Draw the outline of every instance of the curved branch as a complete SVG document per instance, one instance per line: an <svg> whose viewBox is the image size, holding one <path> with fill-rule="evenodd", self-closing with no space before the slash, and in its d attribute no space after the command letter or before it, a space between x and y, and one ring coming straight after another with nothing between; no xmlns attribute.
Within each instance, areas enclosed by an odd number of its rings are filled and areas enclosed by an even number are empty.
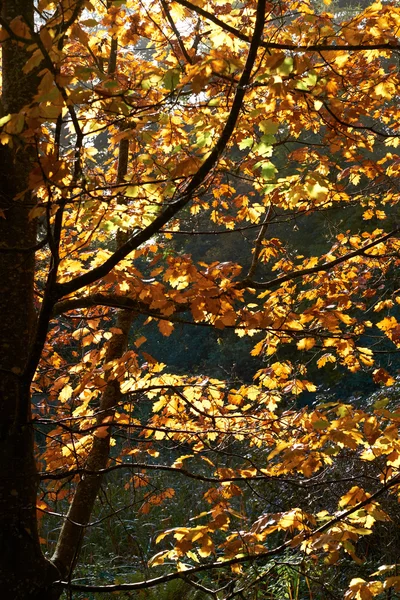
<svg viewBox="0 0 400 600"><path fill-rule="evenodd" d="M163 8L166 17L176 38L182 53L185 59L188 64L193 64L193 61L186 48L184 42L176 25L172 18L168 5L166 0L161 0L161 4Z"/></svg>
<svg viewBox="0 0 400 600"><path fill-rule="evenodd" d="M285 550L298 548L302 542L328 530L348 517L369 504L381 496L390 489L400 483L400 476L395 476L369 497L346 510L341 512L318 528L305 535L301 533L276 547L257 554L250 554L226 560L215 561L207 564L203 564L181 572L175 572L141 582L101 586L76 584L63 581L57 582L62 586L70 589L76 591L94 592L99 591L109 592L122 591L130 591L152 587L183 577L188 577L194 574L201 572L224 568L231 565L255 562L261 560L282 554Z"/></svg>
<svg viewBox="0 0 400 600"><path fill-rule="evenodd" d="M342 119L331 109L326 101L322 100L323 105L325 109L337 123L348 129L358 130L365 131L369 131L374 134L383 138L389 138L400 137L400 135L393 132L389 133L384 133L386 132L376 130L372 127L365 125L360 125L348 123Z"/></svg>
<svg viewBox="0 0 400 600"><path fill-rule="evenodd" d="M83 468L79 468L59 473L49 473L43 472L39 474L41 480L57 480L64 479L78 475L103 475L116 470L125 469L135 469L146 470L165 471L179 474L191 479L204 482L216 483L233 482L275 479L275 477L264 475L257 475L246 477L242 476L222 477L204 476L200 474L194 473L183 468L174 467L169 465L140 463L121 463L106 468L95 471ZM280 478L280 481L287 483L293 483L300 488L304 485L299 481L295 482L294 480Z"/></svg>
<svg viewBox="0 0 400 600"><path fill-rule="evenodd" d="M316 44L302 45L279 43L261 41L259 46L268 49L286 50L297 51L349 51L351 52L376 49L381 50L389 49L390 50L395 50L400 48L400 44L391 44L387 43L373 44L352 44L346 45ZM188 0L173 0L177 3L185 7L217 25L222 29L232 34L237 38L249 43L250 38L238 30L220 19L206 10Z"/></svg>
<svg viewBox="0 0 400 600"><path fill-rule="evenodd" d="M72 310L87 308L91 308L97 306L104 306L117 309L126 309L157 318L166 320L170 320L171 315L167 316L153 310L149 309L149 305L136 299L118 294L110 294L96 293L84 297L67 299L59 302L54 305L52 316L54 317ZM188 311L191 305L187 304L180 304L175 306L175 313Z"/></svg>
<svg viewBox="0 0 400 600"><path fill-rule="evenodd" d="M33 253L41 249L47 245L48 241L48 236L46 235L43 239L36 244L36 245L28 247L4 247L0 246L0 252L3 253Z"/></svg>
<svg viewBox="0 0 400 600"><path fill-rule="evenodd" d="M257 14L255 26L245 66L238 84L230 113L220 136L212 151L189 182L185 190L176 201L170 203L148 227L134 234L110 257L103 264L80 276L68 282L57 284L56 289L57 298L59 299L97 281L108 274L116 265L134 250L158 233L162 227L190 202L206 178L215 166L226 147L234 131L243 103L246 91L249 85L253 68L261 42L264 25L266 0L259 0L257 7Z"/></svg>
<svg viewBox="0 0 400 600"><path fill-rule="evenodd" d="M258 289L268 289L281 284L304 276L321 272L328 271L337 265L347 261L357 256L364 255L370 249L394 236L400 232L400 226L385 235L362 247L337 258L337 259L327 263L313 267L297 270L275 278L266 282L257 282L245 279L236 285L237 289L242 289L248 287ZM374 255L366 255L367 257L374 258Z"/></svg>
<svg viewBox="0 0 400 600"><path fill-rule="evenodd" d="M40 472L39 476L41 480L60 480L79 475L103 475L121 469L135 469L146 470L165 471L184 476L198 481L218 484L230 482L239 482L277 480L280 482L292 485L298 488L305 488L318 487L328 485L337 485L344 482L356 482L356 477L346 477L338 479L315 481L308 482L299 479L283 478L280 476L266 475L266 474L246 476L216 477L203 475L189 471L187 469L175 467L169 465L140 463L121 463L95 471L82 468L73 469L69 471L58 472L52 473Z"/></svg>

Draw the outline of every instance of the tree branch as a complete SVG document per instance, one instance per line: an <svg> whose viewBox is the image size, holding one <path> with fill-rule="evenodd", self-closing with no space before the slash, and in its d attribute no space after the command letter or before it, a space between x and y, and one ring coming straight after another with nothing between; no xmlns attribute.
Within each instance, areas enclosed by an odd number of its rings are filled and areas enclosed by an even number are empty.
<svg viewBox="0 0 400 600"><path fill-rule="evenodd" d="M169 320L172 315L167 316L154 310L150 309L148 304L127 296L123 296L118 294L106 294L98 293L78 298L67 299L59 302L54 305L52 317L55 317L61 314L74 310L99 306L104 306L117 309L126 309L157 318ZM186 312L190 307L188 302L184 304L175 305L175 313L180 312Z"/></svg>
<svg viewBox="0 0 400 600"><path fill-rule="evenodd" d="M288 50L299 52L308 51L350 51L350 52L376 49L386 50L384 49L395 50L400 48L400 44L391 44L387 43L373 44L356 44L342 45L320 44L299 45L261 41L259 46L267 49ZM188 0L173 0L177 3L185 7L217 25L222 29L232 34L237 38L249 43L250 38L238 30L220 19L206 10Z"/></svg>
<svg viewBox="0 0 400 600"><path fill-rule="evenodd" d="M161 4L163 8L166 17L177 40L182 53L187 63L192 64L193 61L186 48L180 33L173 20L166 0L161 0Z"/></svg>
<svg viewBox="0 0 400 600"><path fill-rule="evenodd" d="M248 279L245 279L236 285L237 289L242 289L248 287L258 289L268 289L281 284L304 276L321 272L328 271L337 265L347 261L359 255L364 255L370 249L396 235L400 230L400 226L387 234L377 239L361 248L348 253L330 262L320 265L291 272L273 279L266 282L255 282ZM366 255L368 257L375 258L370 255Z"/></svg>
<svg viewBox="0 0 400 600"><path fill-rule="evenodd" d="M217 142L212 151L189 182L186 189L176 201L170 203L149 226L131 236L126 243L116 250L114 254L101 265L82 275L68 282L56 285L56 294L59 299L97 281L108 274L120 261L160 231L160 229L191 201L205 179L217 163L234 131L243 103L246 91L251 79L251 75L261 41L264 25L264 21L266 0L258 0L256 23L245 66L241 76L227 121Z"/></svg>
<svg viewBox="0 0 400 600"><path fill-rule="evenodd" d="M98 586L92 585L75 584L70 582L60 581L59 584L74 591L97 592L103 591L105 592L128 591L153 587L183 577L188 577L194 574L201 572L224 568L233 565L254 562L282 554L285 550L298 548L304 541L328 530L354 513L371 503L390 489L400 483L400 476L395 476L374 493L364 500L346 510L341 512L336 516L318 528L305 535L301 533L278 546L274 548L258 554L250 554L226 560L215 561L211 563L201 565L188 569L183 572L175 572L145 581L134 583Z"/></svg>
<svg viewBox="0 0 400 600"><path fill-rule="evenodd" d="M308 481L300 479L295 479L285 478L278 476L263 474L259 475L222 477L207 476L192 472L186 469L160 464L136 463L121 463L95 471L84 468L78 468L58 473L39 472L39 476L42 481L47 480L60 480L79 475L104 475L111 472L122 469L129 469L163 471L184 476L188 478L203 482L219 484L230 482L239 482L258 481L277 480L282 483L290 484L298 488L305 488L318 487L328 485L337 485L340 483L357 481L358 479L354 477L347 477L329 480L313 481Z"/></svg>

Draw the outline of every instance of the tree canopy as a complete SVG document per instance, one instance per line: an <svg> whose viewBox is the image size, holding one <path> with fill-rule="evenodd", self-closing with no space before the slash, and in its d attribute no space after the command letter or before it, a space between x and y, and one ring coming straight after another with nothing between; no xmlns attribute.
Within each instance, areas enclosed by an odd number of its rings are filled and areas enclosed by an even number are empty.
<svg viewBox="0 0 400 600"><path fill-rule="evenodd" d="M4 599L57 599L65 589L83 599L93 592L134 592L182 581L198 593L218 600L261 595L265 598L394 598L400 591L397 554L373 548L386 535L384 547L397 543L400 447L396 380L400 342L399 226L396 208L400 198L399 112L400 7L396 1L344 5L330 0L246 0L231 3L213 0L1 0L2 79L0 113L0 271L2 279L0 338L0 586ZM96 527L108 523L131 543L129 573L106 582L89 574L89 582L76 578ZM372 402L350 402L338 392L326 402L328 383L346 372L363 378L365 389L389 388ZM184 373L167 360L180 348L190 354L208 338L214 363L227 353L217 374L204 362ZM169 340L161 363L154 340L156 332ZM244 376L238 367L249 351L254 360ZM339 583L334 588L322 574L331 568ZM290 572L287 588L278 588Z"/></svg>

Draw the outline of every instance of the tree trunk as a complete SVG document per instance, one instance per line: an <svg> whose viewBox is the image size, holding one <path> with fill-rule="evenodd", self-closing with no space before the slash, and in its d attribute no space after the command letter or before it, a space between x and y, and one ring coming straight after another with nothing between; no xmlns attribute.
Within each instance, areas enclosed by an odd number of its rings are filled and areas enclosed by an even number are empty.
<svg viewBox="0 0 400 600"><path fill-rule="evenodd" d="M64 522L52 560L62 574L63 578L67 579L73 571L82 543L86 527L89 523L94 504L100 490L103 477L101 474L87 475L79 481L65 521ZM109 345L106 361L115 360L122 357L126 349L130 328L135 314L128 310L121 310L118 314L116 326L121 333L114 333ZM104 437L94 437L93 444L86 462L85 469L95 472L106 468L109 459L110 445L110 434ZM121 400L120 383L112 378L107 384L101 398L99 409L100 413L97 423L101 427L104 417L113 416L115 408Z"/></svg>
<svg viewBox="0 0 400 600"><path fill-rule="evenodd" d="M32 152L17 135L13 137L13 145L0 145L0 267L2 290L0 297L0 539L0 593L2 600L43 599L50 598L49 581L59 578L54 569L42 555L38 536L36 514L36 498L38 481L34 455L33 429L30 420L30 382L23 377L35 324L33 293L34 269L34 252L27 250L36 243L35 223L28 218L31 207L31 195L27 192L17 199L17 194L23 193L27 186L27 178L32 162ZM5 115L16 112L31 102L37 86L37 74L24 75L22 70L27 60L27 53L24 45L8 40L2 44L2 71L3 85L0 111ZM33 22L33 0L2 0L2 17L8 24L21 13Z"/></svg>
<svg viewBox="0 0 400 600"><path fill-rule="evenodd" d="M65 578L71 577L82 543L86 527L89 523L91 514L102 483L103 475L86 475L79 481L65 521L64 522L52 560ZM135 315L131 310L119 310L115 327L120 333L114 332L108 346L106 361L118 360L122 357L127 347L130 329ZM89 453L85 466L87 470L95 472L106 468L109 458L111 433L103 437L94 436L93 445ZM105 417L114 415L115 408L121 400L120 382L110 378L101 397L99 408L100 415L97 422L100 427ZM129 149L129 143L128 139L122 139L119 146L117 181L119 183L123 181L128 169ZM118 44L116 38L112 38L109 66L109 74L113 74L116 68ZM117 247L121 246L126 240L129 235L125 232L119 231L117 235Z"/></svg>

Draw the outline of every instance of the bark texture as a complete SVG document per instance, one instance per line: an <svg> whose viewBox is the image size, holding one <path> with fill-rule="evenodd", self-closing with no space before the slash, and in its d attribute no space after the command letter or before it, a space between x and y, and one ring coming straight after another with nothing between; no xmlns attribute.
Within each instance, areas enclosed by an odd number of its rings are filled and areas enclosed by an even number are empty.
<svg viewBox="0 0 400 600"><path fill-rule="evenodd" d="M36 514L36 497L38 481L34 455L33 431L30 421L30 382L23 376L35 327L33 288L34 274L34 252L28 250L36 243L35 223L28 218L32 203L30 192L23 193L27 186L26 175L31 168L33 157L31 150L18 135L14 137L12 146L0 145L0 208L4 218L0 218L0 273L2 288L0 296L0 541L0 595L3 600L37 599L46 600L52 598L51 581L59 578L54 569L42 555L38 536ZM4 114L15 113L31 102L37 86L37 77L35 73L25 76L22 70L28 56L25 45L9 40L2 44L2 71L3 85L0 111ZM3 0L1 7L1 16L8 24L21 14L33 22L33 0Z"/></svg>

